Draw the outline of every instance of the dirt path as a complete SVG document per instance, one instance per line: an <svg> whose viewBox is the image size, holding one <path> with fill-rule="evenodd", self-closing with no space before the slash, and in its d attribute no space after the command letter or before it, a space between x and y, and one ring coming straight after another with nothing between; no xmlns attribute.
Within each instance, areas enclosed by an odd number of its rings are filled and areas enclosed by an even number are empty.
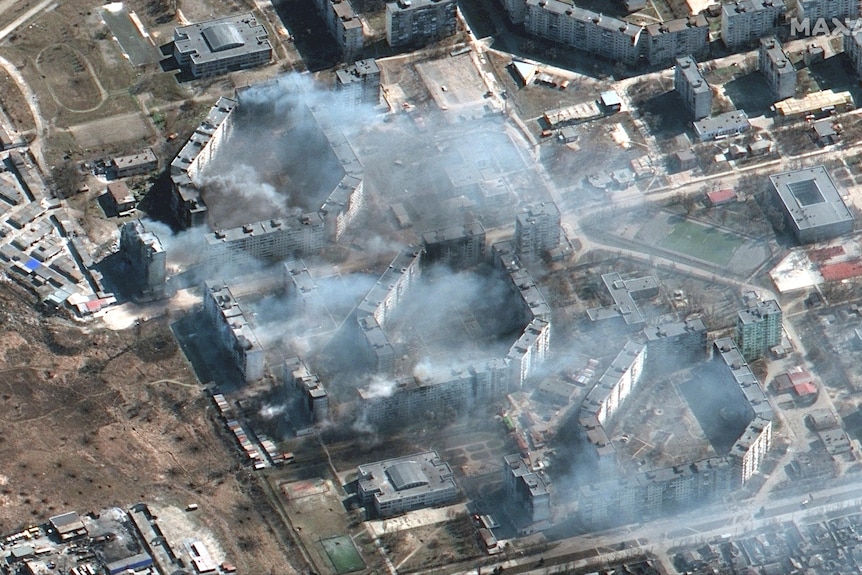
<svg viewBox="0 0 862 575"><path fill-rule="evenodd" d="M9 75L18 85L31 111L35 122L37 139L31 143L30 149L43 174L49 173L48 167L45 162L43 153L41 148L40 139L47 135L47 128L39 108L37 96L32 90L22 75L14 65L8 60L0 56L0 64Z"/></svg>

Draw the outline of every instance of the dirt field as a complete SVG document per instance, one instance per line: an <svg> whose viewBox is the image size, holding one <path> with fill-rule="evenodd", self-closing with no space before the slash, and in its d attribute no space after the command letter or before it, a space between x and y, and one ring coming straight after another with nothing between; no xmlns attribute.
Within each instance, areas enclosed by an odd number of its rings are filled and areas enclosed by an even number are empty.
<svg viewBox="0 0 862 575"><path fill-rule="evenodd" d="M125 507L140 501L182 508L191 501L201 505L196 521L213 532L225 554L244 573L293 573L291 565L275 534L281 530L264 499L257 477L237 465L207 398L180 351L165 319L152 320L127 332L112 332L94 326L80 327L60 318L42 318L8 286L0 286L0 353L3 377L0 395L0 455L6 463L0 475L0 534L69 510L85 512L115 505Z"/></svg>

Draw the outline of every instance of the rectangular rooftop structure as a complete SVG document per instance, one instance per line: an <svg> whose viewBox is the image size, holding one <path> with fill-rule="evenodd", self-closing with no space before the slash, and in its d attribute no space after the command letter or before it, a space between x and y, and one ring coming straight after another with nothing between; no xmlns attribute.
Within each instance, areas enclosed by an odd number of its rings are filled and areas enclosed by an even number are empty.
<svg viewBox="0 0 862 575"><path fill-rule="evenodd" d="M775 195L784 212L786 220L800 243L810 243L852 232L854 216L845 204L836 186L823 165L800 170L785 172L769 176Z"/></svg>
<svg viewBox="0 0 862 575"><path fill-rule="evenodd" d="M653 276L646 276L629 280L623 280L619 273L614 272L602 275L602 280L614 301L614 306L598 308L588 310L588 316L593 322L617 317L621 317L627 325L636 325L644 322L645 320L634 299L644 297L650 298L658 295L658 280Z"/></svg>
<svg viewBox="0 0 862 575"><path fill-rule="evenodd" d="M707 141L740 134L750 128L750 123L746 113L742 110L734 110L712 117L707 117L693 123L693 127L696 134L700 141Z"/></svg>
<svg viewBox="0 0 862 575"><path fill-rule="evenodd" d="M429 451L402 457L358 466L358 494L362 503L371 506L378 515L383 517L394 515L408 511L453 502L457 496L457 489L450 466L439 458L437 451Z"/></svg>
<svg viewBox="0 0 862 575"><path fill-rule="evenodd" d="M174 32L174 55L179 65L189 70L193 77L197 78L221 74L231 71L259 66L268 63L272 58L272 49L265 27L259 24L251 12L176 28Z"/></svg>

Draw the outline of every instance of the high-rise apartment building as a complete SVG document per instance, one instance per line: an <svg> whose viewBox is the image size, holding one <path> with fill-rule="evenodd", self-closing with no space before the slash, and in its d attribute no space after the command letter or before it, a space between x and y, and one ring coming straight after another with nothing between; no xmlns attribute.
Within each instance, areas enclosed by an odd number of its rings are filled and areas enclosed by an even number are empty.
<svg viewBox="0 0 862 575"><path fill-rule="evenodd" d="M815 26L815 21L819 19L826 20L828 24L832 25L832 19L847 19L859 17L860 11L860 4L859 0L799 0L798 4L798 19L808 19L811 27Z"/></svg>
<svg viewBox="0 0 862 575"><path fill-rule="evenodd" d="M386 3L386 34L389 45L393 47L406 46L419 46L455 34L457 27L457 5L456 0L397 0Z"/></svg>
<svg viewBox="0 0 862 575"><path fill-rule="evenodd" d="M783 100L794 96L796 92L796 70L784 52L781 43L773 36L761 38L758 56L758 68L766 80L775 101Z"/></svg>
<svg viewBox="0 0 862 575"><path fill-rule="evenodd" d="M147 297L157 297L164 294L166 285L166 253L158 237L152 231L147 231L140 219L125 223L120 231L120 237L119 252L128 268L127 278L134 283L137 291Z"/></svg>
<svg viewBox="0 0 862 575"><path fill-rule="evenodd" d="M744 358L749 361L766 356L771 348L781 343L782 335L782 311L775 300L751 302L748 308L738 312L736 325L735 340L738 347Z"/></svg>
<svg viewBox="0 0 862 575"><path fill-rule="evenodd" d="M710 116L712 101L712 94L711 89L699 69L693 58L688 56L677 59L674 77L674 88L683 100L687 108L695 121Z"/></svg>
<svg viewBox="0 0 862 575"><path fill-rule="evenodd" d="M543 202L527 206L516 216L514 242L514 247L517 255L522 258L529 259L536 259L541 257L545 252L558 246L560 242L561 217L558 207L552 202Z"/></svg>
<svg viewBox="0 0 862 575"><path fill-rule="evenodd" d="M378 106L380 98L380 70L374 59L364 59L356 62L347 68L336 71L336 89L340 96L341 102L350 108L356 108L362 106Z"/></svg>
<svg viewBox="0 0 862 575"><path fill-rule="evenodd" d="M752 43L761 37L775 33L777 27L783 22L786 11L786 6L784 0L741 0L737 2L722 5L721 28L721 39L729 49L736 49Z"/></svg>
<svg viewBox="0 0 862 575"><path fill-rule="evenodd" d="M350 61L360 53L364 46L363 26L360 20L347 0L315 0L316 8L324 21L330 34L336 41L345 60Z"/></svg>

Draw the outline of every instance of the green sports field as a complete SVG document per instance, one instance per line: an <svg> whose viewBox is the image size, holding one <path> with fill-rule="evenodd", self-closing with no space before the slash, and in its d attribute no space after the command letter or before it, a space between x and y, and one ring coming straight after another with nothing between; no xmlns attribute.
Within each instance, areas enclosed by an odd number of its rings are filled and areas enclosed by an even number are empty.
<svg viewBox="0 0 862 575"><path fill-rule="evenodd" d="M326 553L338 574L340 575L364 569L365 565L362 559L350 538L346 536L339 536L320 541Z"/></svg>
<svg viewBox="0 0 862 575"><path fill-rule="evenodd" d="M723 266L729 263L736 249L740 247L744 241L741 237L693 222L684 220L676 224L668 235L659 242L659 246L665 249L687 255L694 258Z"/></svg>

